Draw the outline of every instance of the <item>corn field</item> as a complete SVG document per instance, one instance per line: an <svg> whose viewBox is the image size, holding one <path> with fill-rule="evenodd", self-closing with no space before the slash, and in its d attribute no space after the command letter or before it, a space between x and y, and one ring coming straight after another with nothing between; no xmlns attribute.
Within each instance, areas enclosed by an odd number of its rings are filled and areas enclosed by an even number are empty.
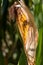
<svg viewBox="0 0 43 65"><path fill-rule="evenodd" d="M1 3L0 10L0 65L27 65L27 60L24 50L23 45L23 41L19 32L18 27L17 28L15 17L13 21L12 19L9 23L8 20L9 22L8 17L8 7L11 7L15 1L18 1L16 0L0 0L0 5ZM42 17L43 13L43 1L41 0L24 0L24 1L26 5L29 9L32 14L33 14L37 28L38 28L38 44L36 52L36 65L43 65L43 19L42 21L43 17L42 19L43 15ZM13 16L12 15L12 17L13 17Z"/></svg>

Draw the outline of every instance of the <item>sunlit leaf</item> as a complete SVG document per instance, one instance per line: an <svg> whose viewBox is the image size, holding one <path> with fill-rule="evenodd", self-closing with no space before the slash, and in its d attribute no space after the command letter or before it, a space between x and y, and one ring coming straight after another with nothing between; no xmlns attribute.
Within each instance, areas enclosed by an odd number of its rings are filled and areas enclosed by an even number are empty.
<svg viewBox="0 0 43 65"><path fill-rule="evenodd" d="M40 3L40 0L32 0L34 4L36 4Z"/></svg>
<svg viewBox="0 0 43 65"><path fill-rule="evenodd" d="M39 37L38 44L37 51L36 55L37 53L36 60L36 65L41 65L41 57L42 45L43 41L42 43L42 38L43 30L41 29L43 29L42 27L39 31Z"/></svg>

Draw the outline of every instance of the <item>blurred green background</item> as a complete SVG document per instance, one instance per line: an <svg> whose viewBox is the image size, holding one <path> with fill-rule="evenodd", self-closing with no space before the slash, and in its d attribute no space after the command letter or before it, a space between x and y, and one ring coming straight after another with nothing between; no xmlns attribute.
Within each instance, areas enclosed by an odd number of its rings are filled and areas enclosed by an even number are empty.
<svg viewBox="0 0 43 65"><path fill-rule="evenodd" d="M0 5L1 3L0 10L0 65L26 65L27 63L26 56L24 52L23 45L22 44L23 42L19 33L19 31L15 22L15 21L8 22L7 18L6 17L8 13L5 12L7 12L7 8L12 5L14 1L17 1L15 0L0 0ZM43 13L43 4L42 0L24 0L27 6L30 10L34 16L35 22L38 28L39 34L38 45L36 53L36 65L43 65L43 23L42 16L43 18L42 14L43 15L42 11Z"/></svg>

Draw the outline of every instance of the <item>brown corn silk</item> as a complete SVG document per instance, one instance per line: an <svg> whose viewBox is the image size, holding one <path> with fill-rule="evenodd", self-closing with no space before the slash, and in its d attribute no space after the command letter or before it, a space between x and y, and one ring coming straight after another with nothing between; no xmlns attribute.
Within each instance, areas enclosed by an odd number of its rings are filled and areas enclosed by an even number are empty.
<svg viewBox="0 0 43 65"><path fill-rule="evenodd" d="M21 0L17 2L13 2L15 3L10 7L9 12L10 14L9 15L12 13L12 15L8 17L11 17L11 19L13 15L13 18L15 13L15 16L16 20L20 33L23 40L23 44L25 53L27 57L27 59L28 65L35 65L36 51L37 46L38 42L38 31L34 21L34 17L33 16L25 4L24 1ZM12 11L11 10L12 8ZM11 11L12 12L10 12L10 11Z"/></svg>

